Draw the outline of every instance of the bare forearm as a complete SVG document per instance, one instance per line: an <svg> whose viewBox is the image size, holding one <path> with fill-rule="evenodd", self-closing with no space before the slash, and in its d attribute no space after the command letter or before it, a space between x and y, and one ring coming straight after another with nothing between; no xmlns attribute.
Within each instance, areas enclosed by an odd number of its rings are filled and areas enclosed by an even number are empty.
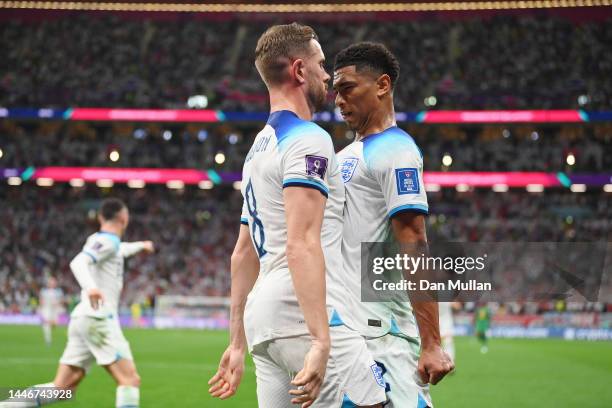
<svg viewBox="0 0 612 408"><path fill-rule="evenodd" d="M230 344L237 348L246 348L246 338L244 328L244 311L247 297L254 285L258 275L259 269L259 262L256 256L245 251L241 253L233 253L231 260L231 295L230 318Z"/></svg>
<svg viewBox="0 0 612 408"><path fill-rule="evenodd" d="M423 349L441 344L439 329L439 312L436 293L432 291L428 293L420 293L416 294L411 291L408 292L413 308L413 312L415 316L419 330ZM400 245L402 252L412 257L429 256L429 251L424 220L423 216L415 216L405 215L393 219L392 223L395 237ZM421 268L405 278L416 282L422 279L426 279L432 271Z"/></svg>
<svg viewBox="0 0 612 408"><path fill-rule="evenodd" d="M233 300L230 309L230 346L240 349L246 349L246 337L244 327L244 322L243 318L244 310L244 304L238 305L234 305Z"/></svg>
<svg viewBox="0 0 612 408"><path fill-rule="evenodd" d="M437 295L433 290L426 293L420 293L416 294L409 290L409 295L413 306L413 310L420 333L422 348L424 349L441 344L441 339L439 331L439 310L437 300ZM414 243L409 245L406 251L411 256L428 256L429 254L427 242L425 236L418 236L414 238ZM418 281L424 279L428 279L428 275L433 272L425 269L420 269L409 278Z"/></svg>
<svg viewBox="0 0 612 408"><path fill-rule="evenodd" d="M437 302L415 302L413 305L414 314L417 322L421 339L421 345L422 349L426 349L432 347L441 345L441 339L439 329L439 311Z"/></svg>
<svg viewBox="0 0 612 408"><path fill-rule="evenodd" d="M289 243L287 247L287 258L296 296L304 316L309 331L313 339L324 344L329 344L329 334L328 319L326 307L326 288L324 255L319 242L315 241L309 243L301 241Z"/></svg>

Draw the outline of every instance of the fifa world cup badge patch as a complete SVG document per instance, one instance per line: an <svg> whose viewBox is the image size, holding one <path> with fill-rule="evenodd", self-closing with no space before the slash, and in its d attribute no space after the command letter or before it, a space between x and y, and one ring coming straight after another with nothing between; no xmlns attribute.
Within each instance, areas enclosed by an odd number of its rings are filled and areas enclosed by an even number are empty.
<svg viewBox="0 0 612 408"><path fill-rule="evenodd" d="M378 385L384 388L386 387L386 384L384 379L383 378L382 369L376 364L374 364L370 367L373 373L375 379Z"/></svg>
<svg viewBox="0 0 612 408"><path fill-rule="evenodd" d="M351 180L352 177L357 167L358 162L358 158L347 158L345 159L344 159L341 165L341 174L343 182L346 183Z"/></svg>
<svg viewBox="0 0 612 408"><path fill-rule="evenodd" d="M324 157L312 155L306 155L305 160L306 158L306 174L309 176L316 176L322 179L324 179L328 164L328 159Z"/></svg>
<svg viewBox="0 0 612 408"><path fill-rule="evenodd" d="M418 170L415 168L400 168L395 170L397 187L397 191L398 195L409 194L418 194L420 190L418 174Z"/></svg>

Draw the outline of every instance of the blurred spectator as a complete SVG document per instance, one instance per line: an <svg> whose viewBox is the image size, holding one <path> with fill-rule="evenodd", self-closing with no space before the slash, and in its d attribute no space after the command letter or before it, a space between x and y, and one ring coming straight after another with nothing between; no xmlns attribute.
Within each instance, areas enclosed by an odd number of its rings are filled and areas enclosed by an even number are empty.
<svg viewBox="0 0 612 408"><path fill-rule="evenodd" d="M27 123L4 121L0 123L0 147L3 151L0 167L57 166L185 168L215 168L226 171L241 171L244 158L262 124L181 125L166 127L158 124L140 127L130 124L101 125L86 123L47 122ZM474 126L462 128L454 126L411 125L406 128L423 151L425 171L491 171L606 172L612 169L612 125L596 125L535 127L525 125L509 127L495 126ZM337 150L352 141L353 136L342 124L323 124L334 137ZM215 164L215 154L223 151L226 159L222 165ZM451 156L452 164L446 168L442 160L445 155ZM110 154L114 149L119 154L116 161L110 161ZM575 161L572 165L567 164L570 153Z"/></svg>
<svg viewBox="0 0 612 408"><path fill-rule="evenodd" d="M250 20L211 21L188 15L161 20L80 13L72 13L62 17L23 22L11 20L0 25L0 48L4 50L0 68L0 106L11 107L87 106L92 107L184 107L190 95L203 94L208 97L212 108L230 110L266 110L267 104L266 91L253 65L255 44L258 37L273 22ZM464 19L385 20L384 16L340 24L335 21L305 21L316 29L331 68L334 55L352 42L366 40L384 42L395 52L400 60L402 72L396 93L396 109L408 111L431 109L554 108L603 110L612 108L612 53L608 52L612 37L612 25L608 21L577 24L552 16L524 14L492 17L480 16Z"/></svg>
<svg viewBox="0 0 612 408"><path fill-rule="evenodd" d="M154 256L137 256L127 261L122 307L129 313L129 305L136 303L145 305L144 314L148 314L157 294L227 296L230 288L229 261L238 230L238 223L242 200L239 192L225 187L202 191L192 187L177 191L158 186L135 190L120 186L109 190L94 187L74 188L59 184L48 189L25 183L20 186L0 189L0 200L4 203L0 216L0 311L33 313L36 307L31 304L50 273L56 276L65 294L77 295L79 288L69 269L68 263L80 250L87 236L97 230L94 208L99 199L112 194L126 201L133 213L125 240L152 239L158 250ZM466 193L458 193L450 188L429 195L432 215L428 217L428 235L430 240L443 241L519 242L540 241L565 242L608 241L612 230L612 196L592 193L577 194L564 190L552 190L540 195L512 190L506 193L497 193L482 189Z"/></svg>
<svg viewBox="0 0 612 408"><path fill-rule="evenodd" d="M131 211L131 220L125 240L151 239L155 242L157 251L154 257L136 256L127 261L123 301L126 306L136 302L151 306L154 295L166 293L185 295L225 295L229 293L229 258L238 230L242 199L239 192L232 189L223 189L214 192L201 190L169 191L164 187L151 187L137 191L121 188L113 189L112 194L126 201ZM110 192L90 188L75 189L60 185L49 189L36 189L29 186L17 189L1 189L0 194L3 209L0 215L0 311L13 310L32 311L29 302L31 297L35 297L49 275L54 274L65 293L79 294L78 286L69 269L69 262L80 250L88 235L98 230L93 207L98 200Z"/></svg>

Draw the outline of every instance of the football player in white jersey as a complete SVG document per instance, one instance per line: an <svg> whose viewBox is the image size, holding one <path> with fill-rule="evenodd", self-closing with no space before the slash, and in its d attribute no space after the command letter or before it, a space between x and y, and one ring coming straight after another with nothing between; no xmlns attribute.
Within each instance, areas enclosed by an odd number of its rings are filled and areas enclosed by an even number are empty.
<svg viewBox="0 0 612 408"><path fill-rule="evenodd" d="M50 345L52 341L52 330L55 325L57 325L59 316L63 310L63 291L58 287L56 278L50 276L47 281L47 286L40 291L39 300L40 303L39 308L44 338L47 345Z"/></svg>
<svg viewBox="0 0 612 408"><path fill-rule="evenodd" d="M129 213L125 204L117 199L107 199L102 202L98 217L100 224L100 231L89 236L82 250L70 263L70 267L82 290L80 302L72 312L68 330L68 342L61 358L55 379L49 383L36 385L32 387L46 390L51 388L75 390L93 361L107 370L117 383L116 396L116 408L139 407L139 391L140 379L134 363L130 347L121 330L118 317L119 296L123 286L124 259L141 251L152 253L154 249L153 243L149 241L125 243L120 240L128 225ZM35 407L56 402L54 398L39 398L34 401L17 403L13 402L6 403L6 408ZM43 396L53 393L44 392Z"/></svg>
<svg viewBox="0 0 612 408"><path fill-rule="evenodd" d="M379 406L386 398L381 373L368 351L363 337L350 327L355 306L345 292L346 279L341 253L344 188L330 135L311 121L314 113L325 101L329 76L324 69L324 55L312 28L295 23L270 27L258 40L256 51L256 66L269 91L271 111L267 124L256 137L243 166L242 191L244 201L239 236L231 261L232 286L231 293L230 344L221 359L218 371L209 382L211 395L225 399L234 394L242 376L246 348L252 353L256 370L258 403L261 408L283 408L298 404L303 407Z"/></svg>
<svg viewBox="0 0 612 408"><path fill-rule="evenodd" d="M399 77L399 65L394 55L381 44L359 43L346 48L336 56L334 70L335 102L348 126L356 133L355 141L337 154L346 190L346 202L344 215L343 254L345 266L353 275L350 288L356 297L361 297L361 242L395 242L403 244L426 246L425 215L429 212L423 181L423 158L413 139L396 125L392 91ZM432 406L427 384L435 384L454 368L453 363L441 348L438 317L438 305L434 302L391 301L385 302L360 302L358 327L367 340L369 349L382 369L387 385L388 406L398 408L411 408Z"/></svg>

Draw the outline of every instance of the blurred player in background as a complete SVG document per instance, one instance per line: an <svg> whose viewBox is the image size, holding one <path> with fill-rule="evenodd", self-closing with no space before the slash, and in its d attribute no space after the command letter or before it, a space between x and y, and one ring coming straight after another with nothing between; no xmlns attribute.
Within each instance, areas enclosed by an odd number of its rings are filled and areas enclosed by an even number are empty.
<svg viewBox="0 0 612 408"><path fill-rule="evenodd" d="M58 287L56 278L50 276L47 281L47 286L40 291L39 299L40 298L39 312L41 319L44 338L47 345L51 345L52 341L52 329L58 323L59 315L63 312L64 298L63 291Z"/></svg>
<svg viewBox="0 0 612 408"><path fill-rule="evenodd" d="M478 306L475 312L475 334L481 345L480 351L484 354L488 352L488 343L487 334L490 327L491 311L486 303Z"/></svg>
<svg viewBox="0 0 612 408"><path fill-rule="evenodd" d="M154 249L153 243L149 241L126 243L120 241L129 223L129 213L125 204L117 199L107 199L102 202L98 217L100 224L100 231L89 236L82 250L70 263L71 269L81 288L81 301L72 312L68 332L68 341L60 362L55 379L49 383L36 385L32 387L40 388L75 389L84 377L94 359L98 365L104 367L115 380L117 384L116 397L116 407L138 407L140 378L136 370L130 347L121 330L118 317L119 296L123 286L124 259L141 251L152 253ZM46 405L57 401L53 399L39 399L32 402L14 403L16 402L0 403L1 407L13 408Z"/></svg>
<svg viewBox="0 0 612 408"><path fill-rule="evenodd" d="M330 77L324 70L324 54L312 28L294 23L270 27L258 40L256 51L256 66L269 91L271 112L266 127L257 135L245 160L242 182L244 201L240 232L231 263L232 283L231 294L230 345L222 357L218 372L210 381L212 395L224 399L234 394L243 372L246 342L255 362L259 407L284 408L296 404L326 408L345 406L376 406L385 401L384 383L362 337L343 323L351 320L352 305L344 290L348 278L344 274L341 253L344 188L330 135L311 121L314 112L324 104Z"/></svg>
<svg viewBox="0 0 612 408"><path fill-rule="evenodd" d="M453 311L452 313L453 306L453 302L439 302L439 311L440 333L442 342L442 346L444 350L450 357L455 362L455 349L453 335L454 322L453 321Z"/></svg>
<svg viewBox="0 0 612 408"><path fill-rule="evenodd" d="M133 302L130 307L131 316L132 322L133 327L141 327L142 323L142 307L140 303L138 302Z"/></svg>
<svg viewBox="0 0 612 408"><path fill-rule="evenodd" d="M359 43L345 48L336 56L334 68L334 89L336 93L336 104L349 127L356 132L356 140L338 154L346 190L346 200L342 249L345 266L353 275L350 281L350 288L355 298L361 297L361 242L378 242L393 241L404 244L426 245L425 216L429 211L422 177L423 161L420 151L410 136L396 126L393 99L393 90L399 75L399 65L394 55L382 44ZM437 304L433 302L414 303L397 301L383 302L360 302L359 328L384 375L390 407L403 408L432 406L427 383L435 384L455 367L441 347Z"/></svg>

